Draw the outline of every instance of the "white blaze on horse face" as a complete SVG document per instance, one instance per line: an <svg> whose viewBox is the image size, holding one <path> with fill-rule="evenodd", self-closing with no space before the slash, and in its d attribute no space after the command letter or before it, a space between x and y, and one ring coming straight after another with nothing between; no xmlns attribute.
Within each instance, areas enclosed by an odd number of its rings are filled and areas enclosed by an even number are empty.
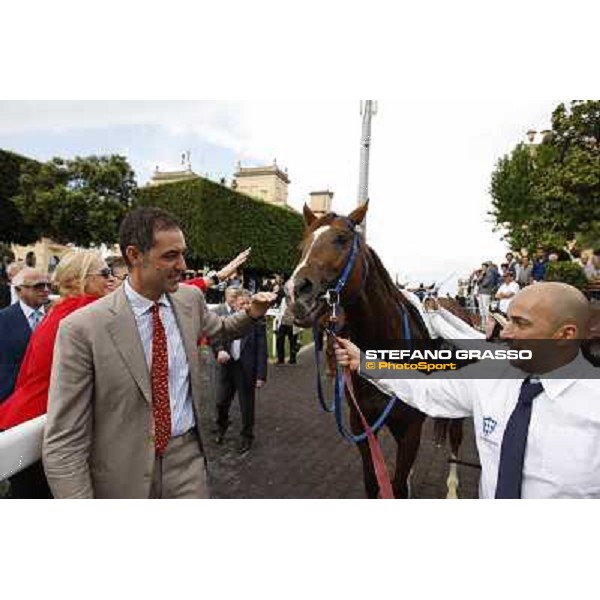
<svg viewBox="0 0 600 600"><path fill-rule="evenodd" d="M296 276L301 269L306 266L314 246L317 240L332 226L328 225L326 226L322 226L317 229L313 232L310 246L304 257L298 265L293 273L290 278L291 283L290 288L290 293L293 300L294 297L294 291L295 285L294 283Z"/></svg>

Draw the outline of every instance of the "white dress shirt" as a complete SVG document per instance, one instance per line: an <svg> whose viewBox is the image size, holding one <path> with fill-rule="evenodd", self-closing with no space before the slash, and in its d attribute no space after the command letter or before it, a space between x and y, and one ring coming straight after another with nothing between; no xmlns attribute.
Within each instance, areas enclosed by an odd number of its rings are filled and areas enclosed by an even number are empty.
<svg viewBox="0 0 600 600"><path fill-rule="evenodd" d="M172 435L177 436L185 434L194 426L195 422L192 404L189 370L187 359L174 312L167 296L163 294L158 302L160 306L159 311L166 335L167 341L169 376L169 393L171 413ZM124 291L133 311L144 351L149 371L151 372L153 328L151 309L155 303L135 292L127 279L124 283Z"/></svg>
<svg viewBox="0 0 600 600"><path fill-rule="evenodd" d="M24 314L27 320L32 331L34 330L34 314L36 313L38 314L36 327L44 316L44 307L40 307L39 309L35 309L31 307L19 299L20 307Z"/></svg>
<svg viewBox="0 0 600 600"><path fill-rule="evenodd" d="M554 372L552 378L539 376L544 389L533 401L523 472L522 498L600 498L600 387L598 379L582 378L596 372L580 353L575 360ZM431 416L454 418L473 416L476 442L482 467L479 492L481 498L494 498L503 436L507 422L516 405L525 374L507 365L497 379L449 379L441 373L416 379L369 379L372 383L388 394L395 394L405 402ZM477 366L466 366L464 371Z"/></svg>
<svg viewBox="0 0 600 600"><path fill-rule="evenodd" d="M231 342L230 351L230 355L233 361L237 361L240 359L241 351L241 339L237 338ZM237 312L229 306L227 307L228 315L232 315Z"/></svg>

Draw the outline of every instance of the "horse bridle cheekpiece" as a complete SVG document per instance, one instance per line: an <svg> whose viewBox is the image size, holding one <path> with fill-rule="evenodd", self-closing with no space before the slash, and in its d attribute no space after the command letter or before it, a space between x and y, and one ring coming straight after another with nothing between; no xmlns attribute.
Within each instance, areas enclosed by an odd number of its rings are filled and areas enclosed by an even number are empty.
<svg viewBox="0 0 600 600"><path fill-rule="evenodd" d="M353 239L351 252L344 268L334 287L329 289L324 293L323 297L331 310L331 314L329 320L329 324L326 330L329 334L335 334L338 313L339 311L341 293L347 282L348 278L354 267L357 258L360 245L360 234L355 223L349 219L345 219L349 227L353 233Z"/></svg>

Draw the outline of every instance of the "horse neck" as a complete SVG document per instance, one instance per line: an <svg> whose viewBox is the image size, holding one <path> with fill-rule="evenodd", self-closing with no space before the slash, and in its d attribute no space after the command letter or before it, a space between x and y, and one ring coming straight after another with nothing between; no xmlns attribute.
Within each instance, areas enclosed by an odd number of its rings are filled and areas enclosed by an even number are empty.
<svg viewBox="0 0 600 600"><path fill-rule="evenodd" d="M350 299L342 304L346 315L346 326L351 338L361 347L367 347L369 344L403 338L403 314L407 313L411 337L422 338L426 336L422 324L415 319L400 291L396 287L383 266L372 250L367 249L363 256L368 266L368 273L357 297Z"/></svg>

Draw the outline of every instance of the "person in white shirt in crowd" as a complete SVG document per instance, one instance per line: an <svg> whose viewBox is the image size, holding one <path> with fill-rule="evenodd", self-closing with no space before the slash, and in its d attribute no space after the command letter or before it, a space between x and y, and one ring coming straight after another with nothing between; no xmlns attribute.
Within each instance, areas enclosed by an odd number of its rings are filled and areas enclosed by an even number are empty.
<svg viewBox="0 0 600 600"><path fill-rule="evenodd" d="M502 282L495 295L496 299L499 300L499 309L502 313L507 314L509 306L513 298L520 291L520 286L515 282L513 274L510 270L505 272L502 278Z"/></svg>
<svg viewBox="0 0 600 600"><path fill-rule="evenodd" d="M394 395L431 416L454 418L473 416L476 438L481 465L480 498L600 498L600 387L596 378L598 372L582 356L580 346L588 331L590 318L590 304L579 290L565 283L543 282L520 291L510 304L507 324L501 334L511 347L519 349L535 346L537 340L553 340L551 351L536 353L529 364L505 366L505 376L497 379L460 379L444 377L442 373L411 379L382 379L369 381L390 395ZM360 350L348 340L337 339L336 359L340 365L356 372L360 364ZM464 368L478 373L476 364Z"/></svg>

